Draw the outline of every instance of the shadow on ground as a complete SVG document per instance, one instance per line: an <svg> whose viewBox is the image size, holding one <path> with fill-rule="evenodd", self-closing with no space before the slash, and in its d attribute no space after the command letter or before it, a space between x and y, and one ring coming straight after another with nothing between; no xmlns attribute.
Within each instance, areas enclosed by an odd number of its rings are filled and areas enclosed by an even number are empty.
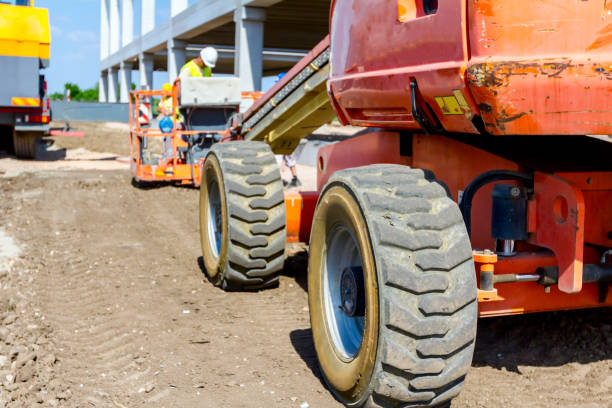
<svg viewBox="0 0 612 408"><path fill-rule="evenodd" d="M602 308L585 310L552 312L513 316L480 319L473 366L486 366L520 373L519 366L526 365L533 366L554 367L573 362L583 363L612 359L612 308Z"/></svg>
<svg viewBox="0 0 612 408"><path fill-rule="evenodd" d="M39 145L35 161L56 161L65 160L66 156L67 149L61 148L54 148L54 141L47 139L43 139Z"/></svg>
<svg viewBox="0 0 612 408"><path fill-rule="evenodd" d="M288 255L285 261L284 267L281 273L283 275L294 279L297 284L307 293L307 280L308 258L308 253L304 244L289 244L295 246L288 248Z"/></svg>
<svg viewBox="0 0 612 408"><path fill-rule="evenodd" d="M52 149L53 141L44 139L38 146L36 157L33 161L41 161L45 162L58 161L64 160L66 157L66 149ZM0 148L0 158L12 158L17 159L14 152L12 148L8 148L4 145L3 148Z"/></svg>
<svg viewBox="0 0 612 408"><path fill-rule="evenodd" d="M290 334L290 340L296 352L300 357L304 361L315 377L317 377L323 386L327 389L327 386L324 381L319 367L315 349L313 343L312 330L310 329L299 329L293 330Z"/></svg>
<svg viewBox="0 0 612 408"><path fill-rule="evenodd" d="M479 321L476 346L472 365L476 367L489 367L506 370L520 374L520 366L553 367L575 362L583 364L592 362L612 359L612 307L588 310L555 312L482 319ZM311 328L291 331L290 338L294 349L315 375L323 383L314 348Z"/></svg>

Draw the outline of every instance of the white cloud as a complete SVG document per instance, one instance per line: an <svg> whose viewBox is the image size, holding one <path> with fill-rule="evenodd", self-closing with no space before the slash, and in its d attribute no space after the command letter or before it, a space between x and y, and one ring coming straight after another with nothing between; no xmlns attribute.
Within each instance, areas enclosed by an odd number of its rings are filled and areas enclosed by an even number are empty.
<svg viewBox="0 0 612 408"><path fill-rule="evenodd" d="M74 42L87 43L94 43L98 40L98 36L94 32L90 31L82 30L75 30L66 34L66 38Z"/></svg>
<svg viewBox="0 0 612 408"><path fill-rule="evenodd" d="M72 52L65 54L60 57L62 59L70 61L84 61L88 59L87 56L82 53L75 52Z"/></svg>
<svg viewBox="0 0 612 408"><path fill-rule="evenodd" d="M51 32L54 36L61 37L63 34L63 30L57 26L53 25L51 25Z"/></svg>
<svg viewBox="0 0 612 408"><path fill-rule="evenodd" d="M71 19L69 17L61 15L53 14L51 14L51 18L62 23L70 23L71 21Z"/></svg>

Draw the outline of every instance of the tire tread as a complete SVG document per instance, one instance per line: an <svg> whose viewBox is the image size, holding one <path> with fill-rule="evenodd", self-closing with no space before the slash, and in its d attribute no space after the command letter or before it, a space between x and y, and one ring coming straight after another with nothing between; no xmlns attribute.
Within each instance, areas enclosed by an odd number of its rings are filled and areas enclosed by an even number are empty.
<svg viewBox="0 0 612 408"><path fill-rule="evenodd" d="M284 194L277 162L268 145L262 142L237 141L228 143L220 143L213 145L209 154L215 155L218 160L224 180L227 208L229 238L226 264L222 273L214 283L229 291L257 290L278 284L278 274L283 269L286 234L285 223Z"/></svg>
<svg viewBox="0 0 612 408"><path fill-rule="evenodd" d="M432 172L396 165L372 165L363 167L338 171L331 178L329 183L341 183L347 185L359 202L367 222L379 276L380 318L379 352L372 379L372 391L363 402L369 407L432 407L449 402L461 389L472 360L476 331L477 311L475 275L470 242L457 205L448 197L445 189L436 181Z"/></svg>

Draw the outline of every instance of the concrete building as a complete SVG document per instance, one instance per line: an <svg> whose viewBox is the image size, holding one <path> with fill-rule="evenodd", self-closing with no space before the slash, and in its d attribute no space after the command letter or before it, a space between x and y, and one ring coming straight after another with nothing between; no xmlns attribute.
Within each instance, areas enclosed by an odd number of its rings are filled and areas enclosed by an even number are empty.
<svg viewBox="0 0 612 408"><path fill-rule="evenodd" d="M164 71L168 73L168 82L173 82L177 77L181 67L190 59L195 58L204 46L215 46L219 52L219 61L213 72L217 74L232 74L240 78L243 92L261 90L263 76L272 75L287 71L328 33L329 0L199 0L189 6L188 0L170 0L170 13L168 20L160 24L155 24L156 0L100 0L100 102L128 102L130 84L135 81L140 88L161 88L161 84L153 84L153 71ZM134 33L134 18L140 18L140 33ZM133 69L138 71L137 81L132 79ZM140 9L140 16L134 16L134 9ZM141 6L135 8L135 2Z"/></svg>

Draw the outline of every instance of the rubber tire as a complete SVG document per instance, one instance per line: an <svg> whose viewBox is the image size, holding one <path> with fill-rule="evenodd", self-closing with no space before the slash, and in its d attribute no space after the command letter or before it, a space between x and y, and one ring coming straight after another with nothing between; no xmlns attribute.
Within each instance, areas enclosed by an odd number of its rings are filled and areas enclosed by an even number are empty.
<svg viewBox="0 0 612 408"><path fill-rule="evenodd" d="M278 164L268 145L262 142L237 141L233 142L215 144L208 153L203 166L200 193L200 231L203 259L206 270L212 282L228 291L257 290L278 284L279 274L284 265L284 254L286 242L286 220L283 188ZM209 190L214 181L220 187L221 209L221 247L217 258L211 248L215 243L210 241L208 234L208 205Z"/></svg>
<svg viewBox="0 0 612 408"><path fill-rule="evenodd" d="M324 379L338 400L350 407L432 407L445 405L460 392L472 360L477 326L477 295L475 273L470 241L457 205L429 172L398 165L371 165L335 172L322 192L315 213L311 235L308 277L310 315L315 348ZM365 363L356 372L337 356L327 328L322 291L322 277L326 256L326 238L338 216L338 212L355 212L354 205L359 209L354 232L356 241L367 243L360 246L366 285L366 321L362 345L354 360L364 359ZM368 327L375 327L376 331L368 331ZM371 258L374 267L368 267Z"/></svg>
<svg viewBox="0 0 612 408"><path fill-rule="evenodd" d="M34 132L19 132L13 131L13 145L15 154L17 158L22 159L35 159L38 148L41 138L41 134Z"/></svg>

